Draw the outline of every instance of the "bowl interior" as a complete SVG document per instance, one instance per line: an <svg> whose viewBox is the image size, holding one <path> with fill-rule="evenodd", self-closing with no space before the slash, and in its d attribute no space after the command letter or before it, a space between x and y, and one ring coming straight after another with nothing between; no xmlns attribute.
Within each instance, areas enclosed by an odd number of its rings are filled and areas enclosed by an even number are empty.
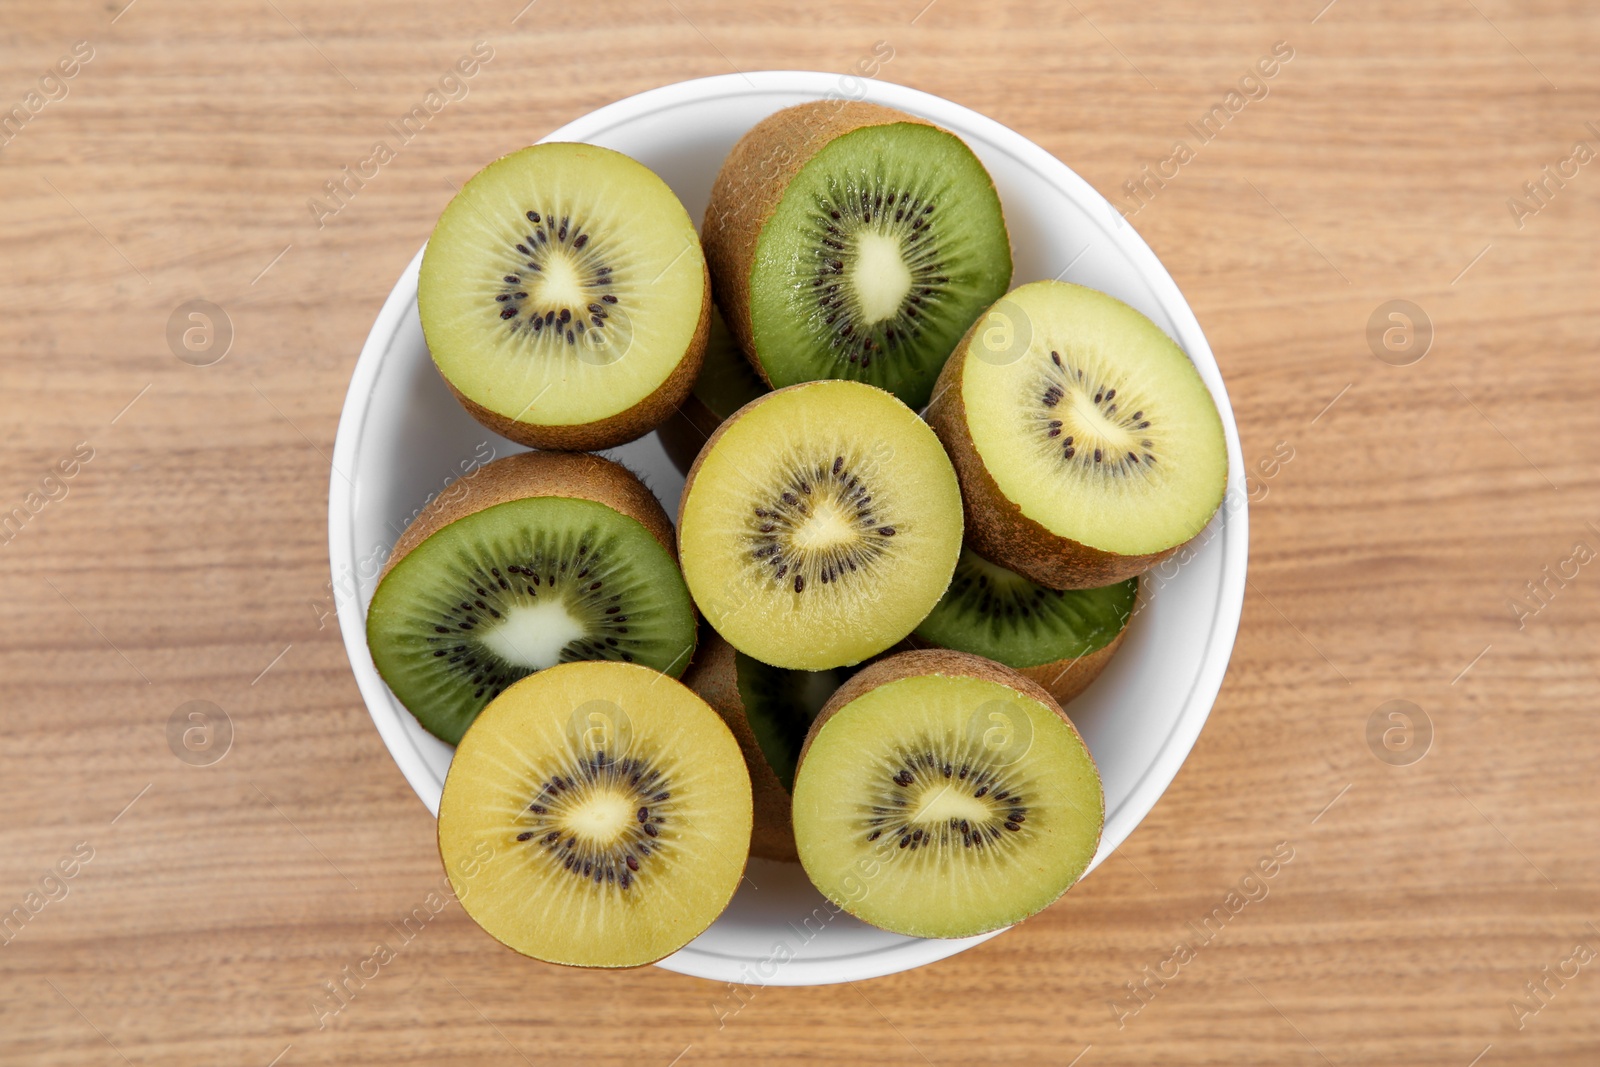
<svg viewBox="0 0 1600 1067"><path fill-rule="evenodd" d="M853 91L855 96L921 115L961 135L990 169L1002 200L1014 248L1015 283L1058 277L1109 292L1151 317L1189 353L1218 403L1231 452L1228 503L1192 550L1146 578L1124 647L1101 678L1068 709L1100 766L1106 795L1107 825L1091 871L1131 833L1175 775L1209 712L1230 655L1243 598L1247 524L1237 430L1216 364L1191 310L1152 252L1102 197L1061 163L1013 131L956 104L900 86L805 72L762 72L681 83L628 98L570 123L544 139L593 142L627 153L659 172L699 220L723 156L746 130L779 107ZM415 307L419 253L396 284L361 354L341 418L330 485L330 552L342 633L362 693L387 748L424 803L435 813L452 750L422 729L377 676L365 642L364 619L377 574L403 529L431 496L484 463L522 449L479 425L452 398L430 362ZM808 984L860 979L900 971L948 956L987 938L929 942L878 931L834 910L811 886L798 866L754 860L731 907L710 929L660 966L717 981ZM674 515L684 480L653 435L605 453L636 471Z"/></svg>

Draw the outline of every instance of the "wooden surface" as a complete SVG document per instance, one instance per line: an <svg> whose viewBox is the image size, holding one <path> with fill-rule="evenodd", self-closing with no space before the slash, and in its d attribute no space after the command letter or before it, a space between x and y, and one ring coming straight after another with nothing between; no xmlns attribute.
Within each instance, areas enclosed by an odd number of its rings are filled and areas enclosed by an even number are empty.
<svg viewBox="0 0 1600 1067"><path fill-rule="evenodd" d="M1022 1064L1593 1064L1600 1059L1600 959L1561 984L1541 975L1600 942L1598 569L1567 560L1600 548L1597 483L1600 161L1576 168L1537 205L1522 188L1600 134L1600 13L1576 0L1287 3L980 3L975 0L738 5L696 0L589 4L507 1L336 3L10 3L0 18L0 106L11 108L81 39L94 54L0 153L0 511L23 505L60 460L76 474L45 485L19 535L0 544L0 912L24 903L58 861L74 871L0 952L0 1063L44 1064L993 1063ZM893 49L879 76L949 97L1021 130L1114 199L1282 41L1294 56L1132 219L1188 295L1226 376L1249 464L1292 453L1255 485L1249 589L1233 662L1208 725L1171 789L1117 855L1060 903L1020 929L931 968L853 986L753 989L730 1019L728 988L660 971L574 974L511 957L448 906L319 1030L314 1002L441 883L430 820L379 743L327 612L326 460L356 353L383 298L457 184L484 162L612 99L684 78L765 67L849 71L882 41ZM479 39L495 57L322 229L306 202L424 96ZM1124 984L1171 967L1172 948L1282 841L1294 857L1177 975L1135 1001ZM222 306L235 333L227 358L204 368L178 361L165 335L174 308L196 298ZM215 702L233 723L232 751L211 767L181 763L167 744L167 721L191 700ZM1368 348L1368 317L1391 299L1419 305L1436 335L1421 361L1394 367ZM1407 767L1379 761L1365 738L1375 708L1412 700L1432 721L1432 747ZM1535 614L1524 585L1566 567Z"/></svg>

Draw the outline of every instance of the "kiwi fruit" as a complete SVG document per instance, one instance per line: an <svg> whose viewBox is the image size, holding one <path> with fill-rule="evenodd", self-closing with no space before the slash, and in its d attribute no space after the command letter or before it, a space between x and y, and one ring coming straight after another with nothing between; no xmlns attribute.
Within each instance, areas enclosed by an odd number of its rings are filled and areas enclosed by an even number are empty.
<svg viewBox="0 0 1600 1067"><path fill-rule="evenodd" d="M739 350L718 310L714 309L702 368L690 394L671 417L657 429L660 440L669 457L681 472L687 473L700 450L722 422L747 403L770 391Z"/></svg>
<svg viewBox="0 0 1600 1067"><path fill-rule="evenodd" d="M653 495L625 467L594 455L532 451L493 461L433 500L408 527L386 563L367 614L367 639L374 663L394 694L432 734L454 745L483 707L517 679L566 660L615 660L635 662L677 677L686 668L696 641L696 614L676 563L670 522Z"/></svg>
<svg viewBox="0 0 1600 1067"><path fill-rule="evenodd" d="M722 716L740 745L750 775L755 809L751 853L763 859L798 862L790 816L790 798L798 756L812 722L831 695L853 672L844 668L815 672L789 670L764 664L738 651L710 630L703 634L692 665L682 680Z"/></svg>
<svg viewBox="0 0 1600 1067"><path fill-rule="evenodd" d="M959 555L962 522L959 490L950 462L931 430L910 409L883 390L858 382L830 380L805 383L774 391L745 406L716 430L687 476L678 514L679 547L684 577L698 607L718 633L744 654L777 667L814 671L855 664L886 649L907 636L944 595Z"/></svg>
<svg viewBox="0 0 1600 1067"><path fill-rule="evenodd" d="M1101 779L1088 749L1058 704L1041 687L1006 667L967 653L928 649L891 655L861 670L832 696L815 721L802 750L794 784L793 824L800 861L815 886L835 904L873 926L915 937L958 938L992 931L1026 919L1057 899L1082 875L1096 852L1105 815Z"/></svg>
<svg viewBox="0 0 1600 1067"><path fill-rule="evenodd" d="M731 900L746 867L752 822L751 788L738 745L718 715L682 684L646 667L617 662L572 662L553 667L515 683L488 705L458 746L444 785L438 820L438 846L451 885L469 916L493 937L520 953L548 962L591 967L632 967L654 962L681 948L711 924Z"/></svg>
<svg viewBox="0 0 1600 1067"><path fill-rule="evenodd" d="M1041 586L1014 572L987 561L970 549L963 550L947 593L914 632L910 642L975 654L997 661L1039 684L1062 706L1083 692L1105 668L1124 638L1137 594L1138 578L1088 590L1057 590Z"/></svg>
<svg viewBox="0 0 1600 1067"><path fill-rule="evenodd" d="M955 464L962 487L969 545L983 557L1053 589L1083 589L1108 585L1145 571L1201 532L1222 503L1228 476L1228 455L1222 422L1207 386L1183 351L1143 314L1106 294L1069 283L1043 280L1018 287L976 321L945 366L926 416Z"/></svg>
<svg viewBox="0 0 1600 1067"><path fill-rule="evenodd" d="M802 104L779 111L753 127L733 148L715 180L702 231L717 299L740 346L773 388L824 378L844 378L878 385L916 409L926 404L943 363L973 319L1009 287L1013 264L1001 205L990 176L972 151L954 134L903 112L869 103L831 100Z"/></svg>
<svg viewBox="0 0 1600 1067"><path fill-rule="evenodd" d="M544 449L597 450L638 438L666 419L689 392L701 363L710 320L710 287L703 252L688 213L671 189L650 169L620 153L590 144L547 143L521 149L488 165L467 182L442 213L424 253L418 284L418 306L426 340L440 374L467 410L483 424L513 441Z"/></svg>

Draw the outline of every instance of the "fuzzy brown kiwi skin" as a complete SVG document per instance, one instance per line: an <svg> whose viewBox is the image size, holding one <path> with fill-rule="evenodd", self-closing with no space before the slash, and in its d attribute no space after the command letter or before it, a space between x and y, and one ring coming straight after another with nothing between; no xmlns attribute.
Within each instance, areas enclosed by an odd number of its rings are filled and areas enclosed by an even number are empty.
<svg viewBox="0 0 1600 1067"><path fill-rule="evenodd" d="M700 451L723 421L699 396L692 386L690 391L674 413L656 428L659 439L669 458L682 473L687 474ZM713 309L712 319L720 318L720 309ZM709 339L702 359L709 355L710 345Z"/></svg>
<svg viewBox="0 0 1600 1067"><path fill-rule="evenodd" d="M737 343L763 380L772 385L755 353L750 309L750 279L760 235L781 201L792 179L821 149L840 136L863 127L901 123L934 125L896 109L855 101L821 100L789 107L767 117L745 134L726 158L715 181L702 227L702 238L718 304Z"/></svg>
<svg viewBox="0 0 1600 1067"><path fill-rule="evenodd" d="M399 561L438 530L466 516L502 503L534 497L560 497L593 500L641 523L676 561L677 555L671 522L657 499L630 470L612 461L583 453L549 452L526 452L495 460L454 484L465 492L447 491L434 498L410 524L395 545L380 576L380 581Z"/></svg>
<svg viewBox="0 0 1600 1067"><path fill-rule="evenodd" d="M812 743L832 716L854 700L879 687L902 678L927 675L969 677L1000 684L1036 700L1054 713L1077 735L1077 730L1051 693L1037 682L1021 673L984 657L940 648L899 652L874 662L854 675L835 691L813 722L797 760L797 775L804 762Z"/></svg>
<svg viewBox="0 0 1600 1067"><path fill-rule="evenodd" d="M709 273L704 270L700 315L695 331L683 356L668 377L650 394L626 410L589 423L566 425L547 425L517 420L490 410L468 397L446 378L445 383L462 406L481 424L508 439L532 448L579 452L606 449L637 439L655 429L669 418L691 394L702 367L710 329L712 300Z"/></svg>
<svg viewBox="0 0 1600 1067"><path fill-rule="evenodd" d="M790 796L769 764L749 723L737 680L735 649L706 625L703 629L695 660L681 680L719 714L735 737L744 756L752 783L753 815L751 854L760 858L797 863L798 857L793 834Z"/></svg>
<svg viewBox="0 0 1600 1067"><path fill-rule="evenodd" d="M1019 673L1045 687L1063 707L1087 689L1105 669L1125 638L1128 629L1125 625L1110 642L1095 651L1080 657L1060 660L1053 663L1018 669Z"/></svg>
<svg viewBox="0 0 1600 1067"><path fill-rule="evenodd" d="M1098 549L1059 535L1029 517L1001 491L973 443L968 425L962 389L967 348L986 316L982 314L957 345L940 374L925 419L942 442L956 471L962 495L966 538L976 553L1041 585L1058 590L1099 588L1141 574L1184 547L1183 543L1158 552L1140 555L1123 555Z"/></svg>
<svg viewBox="0 0 1600 1067"><path fill-rule="evenodd" d="M1064 707L1088 688L1104 670L1125 638L1128 629L1125 625L1110 642L1098 649L1083 656L1066 658L1037 666L1010 668L1020 674L1044 687L1058 703ZM904 640L897 650L936 649L940 647L912 634Z"/></svg>

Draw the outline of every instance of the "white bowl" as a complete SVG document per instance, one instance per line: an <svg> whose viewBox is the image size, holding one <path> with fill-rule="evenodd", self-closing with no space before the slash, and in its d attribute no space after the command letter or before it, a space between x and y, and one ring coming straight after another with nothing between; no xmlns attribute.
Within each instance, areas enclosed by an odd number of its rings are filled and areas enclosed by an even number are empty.
<svg viewBox="0 0 1600 1067"><path fill-rule="evenodd" d="M1159 260L1105 199L1062 163L1017 133L957 104L902 86L821 73L775 71L707 78L666 86L608 105L551 133L545 140L591 142L624 152L653 168L677 192L695 220L703 215L712 182L728 150L755 122L784 106L827 97L864 99L925 117L960 135L989 168L1002 199L1015 254L1014 284L1058 276L1111 293L1149 316L1183 347L1199 370L1220 409L1230 452L1228 503L1188 557L1147 578L1123 648L1102 677L1069 708L1103 774L1107 817L1092 871L1132 832L1175 776L1206 720L1230 657L1242 606L1248 537L1243 468L1235 422L1216 363L1194 315ZM378 572L397 537L429 497L486 460L522 449L478 425L452 398L429 360L415 304L420 250L387 298L358 360L342 413L334 452L329 514L330 553L340 625L358 685L382 739L421 801L436 813L452 749L426 733L381 681L366 645L364 619ZM959 940L922 940L886 933L830 911L797 865L754 860L730 908L706 932L658 966L703 978L745 984L805 985L863 979L907 970L960 952L994 934ZM607 453L639 473L674 515L683 480L653 435Z"/></svg>

